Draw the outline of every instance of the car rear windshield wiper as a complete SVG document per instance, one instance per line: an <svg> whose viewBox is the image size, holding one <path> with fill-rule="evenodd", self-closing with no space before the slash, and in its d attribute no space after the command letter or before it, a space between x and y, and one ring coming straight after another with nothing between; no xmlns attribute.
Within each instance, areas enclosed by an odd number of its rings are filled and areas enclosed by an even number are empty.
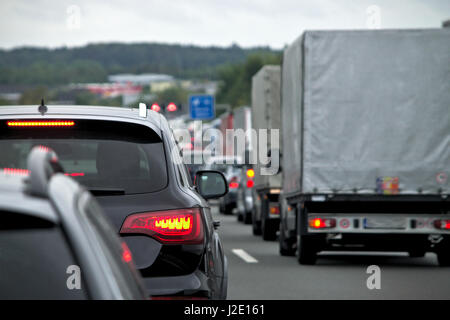
<svg viewBox="0 0 450 320"><path fill-rule="evenodd" d="M123 195L125 194L125 190L124 189L116 188L110 188L96 187L92 187L87 189L95 196L108 196L119 195Z"/></svg>

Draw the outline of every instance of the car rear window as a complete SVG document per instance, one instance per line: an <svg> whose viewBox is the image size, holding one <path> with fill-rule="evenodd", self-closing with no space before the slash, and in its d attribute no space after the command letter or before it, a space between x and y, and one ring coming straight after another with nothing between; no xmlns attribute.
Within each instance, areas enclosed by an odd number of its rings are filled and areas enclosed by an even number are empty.
<svg viewBox="0 0 450 320"><path fill-rule="evenodd" d="M0 225L0 299L84 299L88 298L83 282L81 288L76 290L69 289L67 282L70 275L66 272L70 266L77 265L64 235L59 227L45 220L17 213L0 210L2 221Z"/></svg>
<svg viewBox="0 0 450 320"><path fill-rule="evenodd" d="M32 148L37 145L51 148L56 152L66 173L98 195L121 194L134 194L155 192L165 188L167 184L167 174L166 161L163 143L160 137L149 127L131 123L112 121L82 120L72 120L75 125L50 127L44 126L8 126L7 121L3 121L0 125L0 167L5 171L23 173L20 169L27 169L26 161L27 156ZM32 124L34 120L25 120Z"/></svg>

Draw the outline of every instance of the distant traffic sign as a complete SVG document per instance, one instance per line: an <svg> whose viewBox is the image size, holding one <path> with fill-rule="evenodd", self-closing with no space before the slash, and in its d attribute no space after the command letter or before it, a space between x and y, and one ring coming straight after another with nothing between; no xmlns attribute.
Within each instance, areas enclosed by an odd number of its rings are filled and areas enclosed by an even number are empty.
<svg viewBox="0 0 450 320"><path fill-rule="evenodd" d="M196 119L200 120L205 119L210 119L214 118L215 114L214 107L214 97L211 95L191 95L189 98L189 105L190 115L191 119Z"/></svg>

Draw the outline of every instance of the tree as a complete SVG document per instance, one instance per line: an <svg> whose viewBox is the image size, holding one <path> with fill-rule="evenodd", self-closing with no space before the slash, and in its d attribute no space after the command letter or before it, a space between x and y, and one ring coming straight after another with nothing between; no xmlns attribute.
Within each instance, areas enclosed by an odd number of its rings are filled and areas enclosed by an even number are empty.
<svg viewBox="0 0 450 320"><path fill-rule="evenodd" d="M251 82L252 78L263 66L268 64L279 65L281 62L281 54L261 52L249 55L244 63L241 64L229 65L222 67L219 71L219 77L221 84L216 99L218 103L228 103L234 107L238 107L244 105L250 105L251 101Z"/></svg>

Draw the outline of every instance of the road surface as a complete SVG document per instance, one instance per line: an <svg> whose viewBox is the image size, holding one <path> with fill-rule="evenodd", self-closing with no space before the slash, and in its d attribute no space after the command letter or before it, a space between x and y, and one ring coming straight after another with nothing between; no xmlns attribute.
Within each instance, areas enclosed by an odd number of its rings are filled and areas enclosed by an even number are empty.
<svg viewBox="0 0 450 320"><path fill-rule="evenodd" d="M217 206L213 206L213 214L215 219L221 221L220 234L229 263L229 276L228 299L450 299L450 268L443 268L438 266L436 256L430 253L422 258L410 258L404 253L334 253L330 252L321 254L315 266L300 266L294 257L281 257L278 252L278 242L264 242L261 237L252 236L251 225L245 225L237 221L236 216L226 216L219 214ZM380 269L380 289L368 289L367 280L372 274L367 274L367 268L371 265L377 265Z"/></svg>

